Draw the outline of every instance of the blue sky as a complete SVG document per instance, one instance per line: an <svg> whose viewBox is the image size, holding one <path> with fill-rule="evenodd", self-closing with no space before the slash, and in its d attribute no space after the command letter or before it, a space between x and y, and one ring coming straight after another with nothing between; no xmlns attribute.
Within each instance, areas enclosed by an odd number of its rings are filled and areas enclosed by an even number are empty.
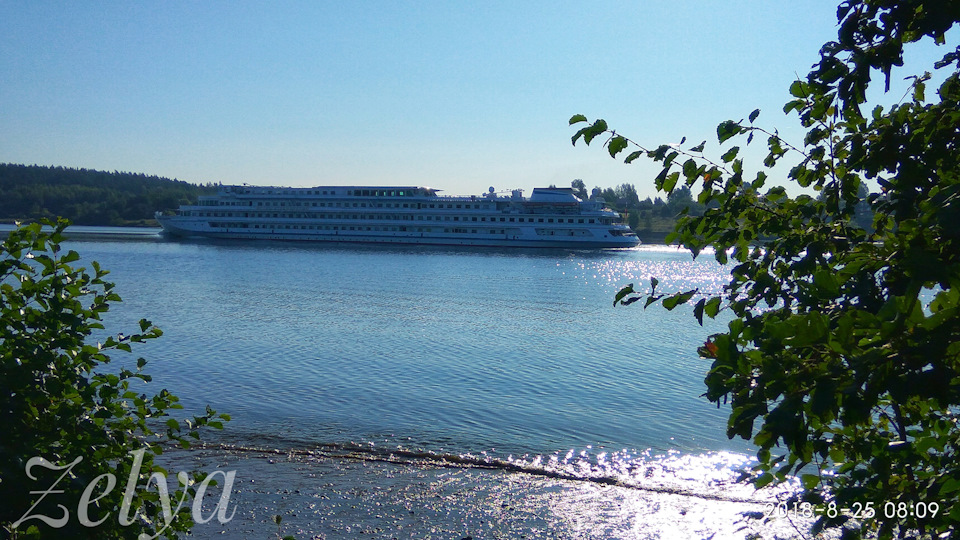
<svg viewBox="0 0 960 540"><path fill-rule="evenodd" d="M543 1L419 2L18 2L0 1L0 162L140 172L191 181L277 185L429 185L453 194L478 194L491 186L504 189L568 184L579 177L590 187L631 183L650 196L657 167L640 161L628 166L613 160L599 147L571 146L568 118L576 113L605 118L621 133L651 146L681 139L715 141L715 127L721 120L743 118L755 108L762 108L760 122L801 139L796 123L781 112L790 82L810 70L821 44L836 36L835 1L701 1L549 2Z"/></svg>

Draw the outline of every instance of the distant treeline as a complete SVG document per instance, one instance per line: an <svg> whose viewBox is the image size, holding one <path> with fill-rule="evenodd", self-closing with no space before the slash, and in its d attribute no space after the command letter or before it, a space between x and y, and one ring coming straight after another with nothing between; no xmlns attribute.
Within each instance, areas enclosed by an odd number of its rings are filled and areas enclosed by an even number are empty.
<svg viewBox="0 0 960 540"><path fill-rule="evenodd" d="M155 211L175 208L184 203L196 201L198 195L213 193L216 189L213 184L201 185L141 174L55 167L0 164L0 221L9 222L16 220L30 221L45 218L63 217L78 225L156 225L153 216Z"/></svg>

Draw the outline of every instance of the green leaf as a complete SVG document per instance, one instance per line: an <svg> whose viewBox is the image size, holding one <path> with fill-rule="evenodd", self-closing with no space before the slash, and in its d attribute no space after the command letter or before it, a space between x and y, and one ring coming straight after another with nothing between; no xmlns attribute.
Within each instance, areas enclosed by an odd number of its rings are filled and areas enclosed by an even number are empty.
<svg viewBox="0 0 960 540"><path fill-rule="evenodd" d="M668 310L673 310L678 305L685 303L697 293L699 289L696 289L688 291L674 294L663 299L661 304Z"/></svg>
<svg viewBox="0 0 960 540"><path fill-rule="evenodd" d="M672 192L677 183L679 179L679 172L674 172L669 174L665 177L661 186L660 187L661 190L668 193Z"/></svg>
<svg viewBox="0 0 960 540"><path fill-rule="evenodd" d="M814 284L818 287L823 298L835 298L839 293L839 284L837 280L835 272L824 269L815 272L813 278Z"/></svg>
<svg viewBox="0 0 960 540"><path fill-rule="evenodd" d="M585 129L583 136L585 143L589 145L595 137L607 131L607 124L603 119L598 119L593 125Z"/></svg>
<svg viewBox="0 0 960 540"><path fill-rule="evenodd" d="M764 472L754 480L754 486L758 489L766 486L770 484L774 480L774 476L768 472Z"/></svg>
<svg viewBox="0 0 960 540"><path fill-rule="evenodd" d="M581 114L574 114L569 120L569 125L573 125L577 123L586 122L587 122L587 117Z"/></svg>
<svg viewBox="0 0 960 540"><path fill-rule="evenodd" d="M815 489L818 485L820 481L820 476L813 474L802 474L801 479L802 483L805 489L810 490Z"/></svg>
<svg viewBox="0 0 960 540"><path fill-rule="evenodd" d="M76 261L80 259L79 253L74 250L70 250L61 258L60 262L68 264Z"/></svg>
<svg viewBox="0 0 960 540"><path fill-rule="evenodd" d="M630 294L634 293L633 284L631 283L624 287L616 294L613 304L615 306L625 297Z"/></svg>
<svg viewBox="0 0 960 540"><path fill-rule="evenodd" d="M609 141L608 146L608 151L611 157L616 157L617 154L622 151L627 147L628 143L627 139L621 136L615 136Z"/></svg>
<svg viewBox="0 0 960 540"><path fill-rule="evenodd" d="M722 299L719 297L712 297L705 303L704 308L704 313L712 319L715 318L719 311Z"/></svg>
<svg viewBox="0 0 960 540"><path fill-rule="evenodd" d="M955 502L954 503L951 508L949 515L950 519L954 522L960 522L960 504L955 503L956 499L955 498L951 500Z"/></svg>
<svg viewBox="0 0 960 540"><path fill-rule="evenodd" d="M742 132L741 126L732 120L728 120L718 125L717 130L718 141L722 144L731 138Z"/></svg>
<svg viewBox="0 0 960 540"><path fill-rule="evenodd" d="M760 109L755 109L749 116L749 121L752 125L760 113Z"/></svg>
<svg viewBox="0 0 960 540"><path fill-rule="evenodd" d="M914 85L913 99L917 102L921 102L925 101L925 85L922 80L917 80Z"/></svg>
<svg viewBox="0 0 960 540"><path fill-rule="evenodd" d="M694 315L698 322L702 327L703 321L704 308L706 300L701 298L695 305L694 310Z"/></svg>
<svg viewBox="0 0 960 540"><path fill-rule="evenodd" d="M795 97L799 98L803 98L807 96L806 85L801 81L798 80L793 82L789 88L790 93Z"/></svg>

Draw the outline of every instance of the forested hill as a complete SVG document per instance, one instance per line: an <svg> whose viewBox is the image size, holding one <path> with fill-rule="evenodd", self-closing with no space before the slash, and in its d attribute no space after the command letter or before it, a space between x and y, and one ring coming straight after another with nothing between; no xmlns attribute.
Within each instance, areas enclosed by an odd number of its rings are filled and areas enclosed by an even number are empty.
<svg viewBox="0 0 960 540"><path fill-rule="evenodd" d="M143 174L10 164L0 164L0 221L29 220L63 217L78 225L156 225L153 216L155 211L175 208L186 201L195 201L198 195L215 192L215 187L211 184L204 186Z"/></svg>

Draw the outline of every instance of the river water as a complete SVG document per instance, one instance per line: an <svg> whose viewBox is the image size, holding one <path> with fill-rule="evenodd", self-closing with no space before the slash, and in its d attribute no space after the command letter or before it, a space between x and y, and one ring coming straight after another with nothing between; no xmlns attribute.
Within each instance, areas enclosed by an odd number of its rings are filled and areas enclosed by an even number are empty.
<svg viewBox="0 0 960 540"><path fill-rule="evenodd" d="M124 302L114 305L104 322L110 332L132 332L141 316L162 328L164 336L134 350L155 380L147 390L171 389L190 412L210 406L233 417L223 430L204 437L214 445L197 463L237 469L237 478L250 483L236 496L239 518L224 530L231 536L276 534L269 514L287 514L284 533L323 538L396 537L702 538L773 534L788 538L790 529L738 528L743 513L762 511L769 498L735 482L749 466L750 445L725 437L726 409L700 398L708 362L697 357L696 347L726 323L707 320L699 327L689 308L612 307L614 294L629 282L645 288L654 275L661 290L720 291L729 274L708 255L693 260L687 252L663 245L599 252L337 246L170 240L142 233L76 236L65 245L108 270ZM445 512L427 509L435 497L449 503ZM215 521L195 529L199 534L220 532Z"/></svg>

